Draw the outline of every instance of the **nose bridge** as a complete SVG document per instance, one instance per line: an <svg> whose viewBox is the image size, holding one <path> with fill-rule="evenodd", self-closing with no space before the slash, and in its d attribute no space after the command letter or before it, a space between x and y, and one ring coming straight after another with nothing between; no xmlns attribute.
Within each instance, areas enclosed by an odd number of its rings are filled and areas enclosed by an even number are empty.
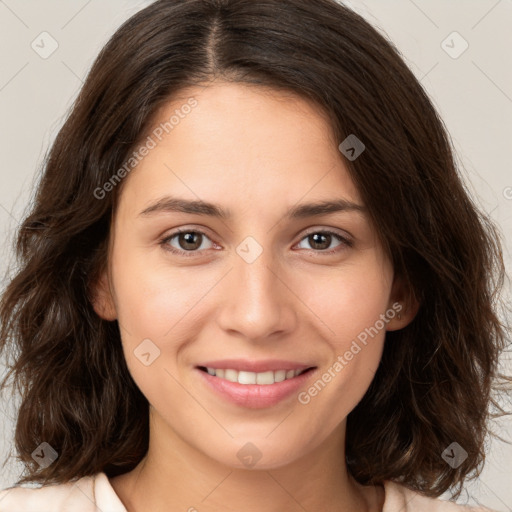
<svg viewBox="0 0 512 512"><path fill-rule="evenodd" d="M259 316L266 309L274 311L276 309L278 300L281 294L278 289L279 285L276 281L275 271L272 267L276 267L270 248L265 248L252 237L248 237L236 248L237 256L235 259L235 277L238 281L237 288L238 295L237 299L241 304L245 303L245 307L250 306L250 310Z"/></svg>
<svg viewBox="0 0 512 512"><path fill-rule="evenodd" d="M275 262L270 249L265 249L252 239L242 242L237 249L237 256L235 266L235 273L240 282L244 284L247 290L247 296L254 295L255 298L267 299L271 297L276 299L276 270L271 267L275 267Z"/></svg>
<svg viewBox="0 0 512 512"><path fill-rule="evenodd" d="M293 305L291 295L279 278L279 269L273 257L271 249L265 248L253 237L248 237L239 244L233 257L234 265L228 282L227 299L224 303L224 308L220 315L220 322L223 329L238 331L246 337L254 339L265 337L276 331L282 331L291 328L294 317Z"/></svg>

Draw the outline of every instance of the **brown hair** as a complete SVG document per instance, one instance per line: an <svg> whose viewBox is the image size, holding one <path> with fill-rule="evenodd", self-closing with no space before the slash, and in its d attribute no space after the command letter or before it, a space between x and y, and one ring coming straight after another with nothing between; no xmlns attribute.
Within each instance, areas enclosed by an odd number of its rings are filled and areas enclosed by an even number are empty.
<svg viewBox="0 0 512 512"><path fill-rule="evenodd" d="M22 398L16 425L15 443L19 459L25 464L27 475L18 482L60 483L102 471L110 477L132 470L148 449L148 403L132 379L125 362L117 323L100 319L91 306L90 287L105 267L110 224L121 186L97 200L97 190L121 168L160 107L181 90L216 78L288 91L313 101L328 116L339 143L353 133L367 146L363 154L346 165L398 274L421 305L415 319L403 330L387 332L382 362L365 396L348 417L346 451L348 469L359 482L376 484L391 479L433 497L458 484L484 464L484 444L492 405L503 414L492 393L500 377L507 384L511 380L498 372L498 359L506 344L507 327L499 320L500 290L505 276L498 230L475 206L458 175L446 130L426 93L401 58L399 51L362 17L333 0L159 0L140 11L122 25L99 54L72 109L43 164L44 171L31 211L20 227L16 245L19 267L2 297L0 348L14 359L1 388L12 374ZM48 442L60 455L50 466L41 469L30 455L41 442ZM469 455L459 468L452 469L440 455L455 440Z"/></svg>

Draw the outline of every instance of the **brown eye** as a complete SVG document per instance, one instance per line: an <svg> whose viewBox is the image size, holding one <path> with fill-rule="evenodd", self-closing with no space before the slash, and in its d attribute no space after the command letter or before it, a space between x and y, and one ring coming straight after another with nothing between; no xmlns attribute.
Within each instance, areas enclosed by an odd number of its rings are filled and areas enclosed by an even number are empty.
<svg viewBox="0 0 512 512"><path fill-rule="evenodd" d="M323 233L314 233L316 234L309 235L308 238L310 242L312 247L317 250L323 250L328 249L331 243L332 239L332 235L327 234Z"/></svg>
<svg viewBox="0 0 512 512"><path fill-rule="evenodd" d="M160 243L164 249L173 253L185 256L192 256L200 252L200 249L205 250L212 247L204 247L203 242L209 239L205 233L197 230L178 230L163 239Z"/></svg>
<svg viewBox="0 0 512 512"><path fill-rule="evenodd" d="M311 250L318 252L324 252L329 254L340 251L345 247L352 247L352 242L339 234L331 231L317 231L307 234L301 241L307 240ZM332 248L331 245L336 239L339 243ZM307 249L309 247L301 247Z"/></svg>
<svg viewBox="0 0 512 512"><path fill-rule="evenodd" d="M177 235L178 242L181 248L185 250L193 250L197 249L201 246L202 238L202 234L195 232L188 232L184 233L181 233Z"/></svg>

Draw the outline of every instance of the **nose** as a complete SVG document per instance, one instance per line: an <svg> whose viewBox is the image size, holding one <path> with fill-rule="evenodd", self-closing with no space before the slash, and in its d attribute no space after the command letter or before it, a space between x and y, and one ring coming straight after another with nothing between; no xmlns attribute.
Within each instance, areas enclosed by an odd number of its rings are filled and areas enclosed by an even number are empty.
<svg viewBox="0 0 512 512"><path fill-rule="evenodd" d="M293 331L297 322L297 299L290 287L282 267L272 262L271 250L265 250L253 261L245 259L238 254L234 255L234 266L226 278L223 290L224 297L217 317L219 326L226 332L240 336L252 341L262 341L272 336L283 335Z"/></svg>

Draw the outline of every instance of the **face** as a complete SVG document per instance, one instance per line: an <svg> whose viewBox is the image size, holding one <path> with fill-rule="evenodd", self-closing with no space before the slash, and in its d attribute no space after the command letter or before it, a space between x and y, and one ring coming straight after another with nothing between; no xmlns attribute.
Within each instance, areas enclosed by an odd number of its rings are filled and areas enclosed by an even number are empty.
<svg viewBox="0 0 512 512"><path fill-rule="evenodd" d="M95 310L105 318L118 320L128 369L151 406L151 437L175 438L212 459L232 467L244 467L246 453L258 457L258 468L278 467L310 453L323 442L343 442L345 418L364 395L380 362L386 329L397 328L392 266L382 249L359 194L348 173L327 121L313 104L297 97L238 84L216 83L210 86L187 89L159 112L149 136L142 141L152 147L125 179L111 234L108 285L100 285ZM338 208L313 209L304 206L324 202L337 202ZM182 114L175 117L172 129L158 130L177 111ZM192 206L177 201L210 203L217 208ZM229 370L212 375L203 369Z"/></svg>

